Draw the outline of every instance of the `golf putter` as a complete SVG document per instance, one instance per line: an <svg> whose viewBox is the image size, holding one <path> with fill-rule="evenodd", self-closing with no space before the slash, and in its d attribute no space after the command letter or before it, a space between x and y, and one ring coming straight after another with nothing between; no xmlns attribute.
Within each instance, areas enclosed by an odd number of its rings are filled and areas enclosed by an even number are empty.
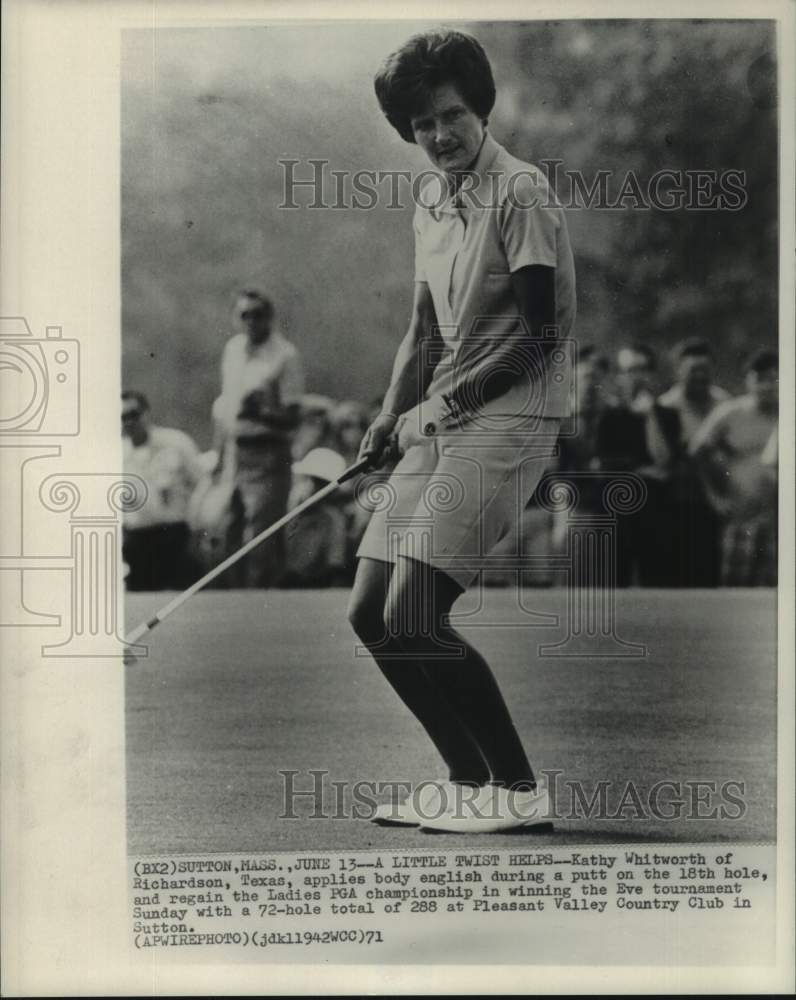
<svg viewBox="0 0 796 1000"><path fill-rule="evenodd" d="M336 479L326 485L265 529L203 576L162 608L157 613L134 629L125 639L126 646L132 646L168 617L205 586L267 539L275 534L304 512L338 489L342 484L354 478L371 467L371 458L363 458L349 467ZM124 662L128 664L136 662L135 654L128 650L124 657Z"/></svg>

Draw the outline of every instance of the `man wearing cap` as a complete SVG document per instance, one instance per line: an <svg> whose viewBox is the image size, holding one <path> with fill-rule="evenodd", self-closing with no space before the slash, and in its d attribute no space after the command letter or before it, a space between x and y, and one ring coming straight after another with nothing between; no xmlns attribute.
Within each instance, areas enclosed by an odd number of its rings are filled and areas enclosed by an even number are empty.
<svg viewBox="0 0 796 1000"><path fill-rule="evenodd" d="M287 570L281 581L281 586L300 587L324 587L346 583L346 551L347 533L346 518L343 508L347 498L340 491L336 491L300 515L287 529ZM331 448L322 447L313 449L293 466L294 483L288 506L292 509L331 482L335 481L345 471L345 462L342 456Z"/></svg>

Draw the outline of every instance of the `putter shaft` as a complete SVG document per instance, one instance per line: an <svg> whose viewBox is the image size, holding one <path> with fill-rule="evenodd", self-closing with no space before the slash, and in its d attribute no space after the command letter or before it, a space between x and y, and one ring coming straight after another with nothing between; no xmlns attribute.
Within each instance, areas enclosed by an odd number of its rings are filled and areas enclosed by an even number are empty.
<svg viewBox="0 0 796 1000"><path fill-rule="evenodd" d="M362 459L343 472L339 478L329 483L253 538L194 583L162 608L151 618L134 629L125 640L127 645L133 645L181 606L197 592L260 544L276 533L304 511L335 491L342 484L370 467L370 459Z"/></svg>

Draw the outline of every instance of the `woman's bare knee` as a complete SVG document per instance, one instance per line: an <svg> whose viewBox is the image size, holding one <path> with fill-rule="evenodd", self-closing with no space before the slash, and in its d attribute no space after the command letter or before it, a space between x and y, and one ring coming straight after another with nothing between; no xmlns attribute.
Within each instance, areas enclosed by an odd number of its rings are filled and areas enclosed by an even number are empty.
<svg viewBox="0 0 796 1000"><path fill-rule="evenodd" d="M347 613L348 620L357 636L368 646L382 641L385 637L384 609L391 568L375 561L362 559L360 562L348 606Z"/></svg>

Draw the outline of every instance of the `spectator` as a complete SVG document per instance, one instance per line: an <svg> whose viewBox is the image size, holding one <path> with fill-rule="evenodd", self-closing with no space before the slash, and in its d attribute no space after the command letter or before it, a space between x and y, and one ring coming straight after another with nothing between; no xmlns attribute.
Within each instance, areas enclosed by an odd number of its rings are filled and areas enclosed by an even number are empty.
<svg viewBox="0 0 796 1000"><path fill-rule="evenodd" d="M222 455L222 477L233 482L234 527L230 541L231 547L237 547L249 541L286 512L291 480L291 436L298 423L300 401L303 390L303 372L298 351L274 325L274 311L271 302L257 290L244 290L237 296L234 318L241 331L230 338L224 349L221 368L222 391L213 408L218 448ZM234 586L275 586L284 569L285 549L284 534L280 532L230 569L227 582Z"/></svg>
<svg viewBox="0 0 796 1000"><path fill-rule="evenodd" d="M677 410L679 414L683 441L688 446L699 427L716 406L729 398L729 393L714 383L714 357L706 341L700 338L690 338L678 345L674 352L676 379L672 387L659 397L659 404Z"/></svg>
<svg viewBox="0 0 796 1000"><path fill-rule="evenodd" d="M294 437L292 452L294 461L299 461L312 450L319 447L334 447L334 434L332 426L332 415L335 405L333 400L326 396L312 393L303 395L300 399L298 428Z"/></svg>
<svg viewBox="0 0 796 1000"><path fill-rule="evenodd" d="M713 356L707 343L698 337L682 342L675 351L676 380L673 386L659 397L659 404L678 412L681 436L680 461L673 475L671 497L674 534L672 540L677 584L688 587L714 587L718 585L720 572L721 534L720 519L708 500L699 473L688 456L689 446L699 427L716 406L728 398L728 393L713 382Z"/></svg>
<svg viewBox="0 0 796 1000"><path fill-rule="evenodd" d="M129 569L125 582L129 590L182 590L193 581L196 569L189 554L190 533L187 521L188 503L202 472L198 449L189 436L180 430L152 425L149 404L143 393L127 389L121 394L124 471L140 476L147 485L147 499L140 509L125 513L123 528L123 558Z"/></svg>
<svg viewBox="0 0 796 1000"><path fill-rule="evenodd" d="M777 510L776 483L770 468L775 446L772 442L778 423L778 356L775 350L762 349L751 358L746 371L747 394L728 400L716 407L696 433L691 443L691 453L699 465L710 500L724 521L721 582L727 586L775 586L777 575L776 526Z"/></svg>
<svg viewBox="0 0 796 1000"><path fill-rule="evenodd" d="M312 506L287 527L287 570L281 583L286 587L324 587L350 583L346 562L346 517L342 508L346 500L337 491ZM329 448L318 448L312 450L294 466L294 487L291 493L291 505L295 506L337 478L346 468L344 458Z"/></svg>
<svg viewBox="0 0 796 1000"><path fill-rule="evenodd" d="M192 535L192 549L203 573L213 568L234 551L234 547L239 540L240 526L234 480L222 477L218 453L212 449L201 456L203 475L192 495L188 510L188 520ZM226 585L223 575L207 586L217 587Z"/></svg>
<svg viewBox="0 0 796 1000"><path fill-rule="evenodd" d="M346 466L356 462L360 445L369 421L367 409L361 404L355 401L349 400L337 404L331 415L331 423L337 449L346 461Z"/></svg>
<svg viewBox="0 0 796 1000"><path fill-rule="evenodd" d="M603 417L608 409L618 404L609 387L611 367L608 357L591 345L586 345L577 352L574 385L575 392L573 434L559 437L559 470L565 480L568 473L597 472L593 480L578 477L579 510L602 513L601 494L606 481L599 473L602 468L602 458L598 446L598 435ZM562 552L566 546L569 512L562 511L552 516L552 546L555 551Z"/></svg>
<svg viewBox="0 0 796 1000"><path fill-rule="evenodd" d="M617 585L670 586L676 583L676 567L670 542L674 528L670 491L673 470L679 459L681 434L678 413L657 403L654 392L657 364L654 352L645 344L633 343L619 350L617 357L617 383L620 395L617 405L606 407L598 421L596 451L602 472L632 472L643 478L647 491L647 501L637 513L620 517L617 529Z"/></svg>
<svg viewBox="0 0 796 1000"><path fill-rule="evenodd" d="M608 409L616 406L617 402L609 387L611 368L608 358L593 346L587 345L579 350L575 365L573 417L573 434L559 439L559 467L562 471L575 471L579 472L601 469L600 456L598 450L598 434L603 416Z"/></svg>

